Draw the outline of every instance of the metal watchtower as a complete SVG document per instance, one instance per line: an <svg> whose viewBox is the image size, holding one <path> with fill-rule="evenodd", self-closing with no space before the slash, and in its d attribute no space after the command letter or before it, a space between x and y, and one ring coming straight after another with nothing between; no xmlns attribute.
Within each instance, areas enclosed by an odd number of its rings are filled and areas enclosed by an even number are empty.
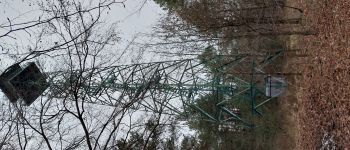
<svg viewBox="0 0 350 150"><path fill-rule="evenodd" d="M208 57L201 57L192 59L123 65L93 68L86 70L76 70L69 72L50 72L43 74L39 72L34 63L30 66L35 70L29 73L37 75L26 80L24 75L20 76L23 80L12 80L18 76L17 70L27 70L15 67L15 71L11 70L3 73L0 86L3 91L9 98L14 103L18 97L26 97L25 94L18 92L20 87L18 83L22 82L23 86L29 85L29 80L37 83L30 83L31 86L36 87L35 91L38 91L25 103L29 105L50 85L50 96L63 97L65 93L64 91L69 89L71 83L75 82L79 77L86 80L80 84L81 90L81 94L86 94L89 98L88 103L98 104L116 107L123 107L132 103L131 108L145 111L160 112L170 115L176 115L180 118L185 118L198 117L212 122L225 123L234 122L235 125L251 126L252 124L245 120L240 107L244 106L249 108L253 114L261 114L258 109L277 95L275 91L280 91L286 85L281 78L272 78L270 73L265 72L265 67L284 52L282 51L276 51L275 53L259 55L257 54L217 55ZM203 101L206 103L211 103L212 107L208 108L203 108ZM4 86L4 83L15 85L9 93L8 86ZM16 72L10 75L8 72ZM48 83L42 81L46 79Z"/></svg>

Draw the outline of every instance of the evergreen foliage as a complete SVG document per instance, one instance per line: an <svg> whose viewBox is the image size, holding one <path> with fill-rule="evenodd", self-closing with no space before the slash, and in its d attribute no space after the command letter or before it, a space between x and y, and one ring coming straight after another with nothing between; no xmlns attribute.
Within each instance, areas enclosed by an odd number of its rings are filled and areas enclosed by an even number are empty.
<svg viewBox="0 0 350 150"><path fill-rule="evenodd" d="M182 5L184 1L182 0L155 0L153 1L161 6L159 7L161 7L165 10L173 10L181 6L182 6Z"/></svg>

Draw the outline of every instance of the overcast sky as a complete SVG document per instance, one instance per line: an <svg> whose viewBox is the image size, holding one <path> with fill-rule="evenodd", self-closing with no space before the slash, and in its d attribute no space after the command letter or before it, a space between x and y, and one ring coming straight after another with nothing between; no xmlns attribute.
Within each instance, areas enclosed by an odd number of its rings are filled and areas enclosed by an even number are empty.
<svg viewBox="0 0 350 150"><path fill-rule="evenodd" d="M151 28L165 11L161 9L158 5L153 2L153 0L148 0L144 2L146 0L127 0L125 3L125 7L120 4L115 5L109 15L110 22L116 22L116 21L120 22L120 29L124 35L130 36L130 35L138 32L142 32L150 30ZM30 1L20 0L0 0L0 24L4 24L8 23L7 18L8 18L13 22L23 22L27 20L31 20L36 17L37 17L39 12L37 4Z"/></svg>
<svg viewBox="0 0 350 150"><path fill-rule="evenodd" d="M114 5L110 12L102 20L106 21L106 24L110 24L117 22L117 30L121 39L119 43L112 47L111 51L117 51L126 47L126 45L132 38L134 36L139 33L148 33L152 32L152 28L165 13L160 7L151 0L147 0L144 4L144 0L129 0L125 2L125 7L122 5ZM21 0L0 0L0 25L7 25L9 20L13 23L24 22L32 20L36 20L39 15L40 17L40 12L36 3L31 3L31 1ZM21 50L25 51L32 43L36 38L23 31L12 34L13 38L6 37L4 38L0 38L0 44L9 47L12 45L21 51ZM15 61L8 55L0 54L0 73L5 70L8 66L12 65ZM123 61L118 63L132 63L132 59L137 56L137 48L133 49L130 49L127 54L123 56ZM154 54L146 54L142 57L146 60L142 62L159 61L161 60L161 56L154 56ZM191 133L191 134L195 134L183 123L179 126L184 126L179 131L180 136ZM6 98L2 92L0 92L0 104L2 104ZM5 30L0 30L0 36L7 31ZM50 62L52 65L58 65L54 63ZM51 71L47 69L43 71ZM41 61L47 61L46 59Z"/></svg>
<svg viewBox="0 0 350 150"><path fill-rule="evenodd" d="M140 33L151 32L153 27L165 12L156 4L152 0L148 0L143 4L144 0L129 0L125 2L125 8L122 4L117 4L113 6L107 16L103 19L108 25L117 21L117 31L119 31L119 36L121 37L121 41L112 47L111 47L110 51L118 52L118 50L125 48L127 44L135 34ZM40 15L39 6L35 3L33 3L29 0L0 0L0 26L9 24L9 19L13 25L13 23L19 23L34 20ZM10 49L9 53L14 55L3 54L8 53L1 49L0 50L0 74L2 72L16 61L14 57L22 57L12 50L17 49L24 52L29 48L27 47L33 45L32 41L35 41L35 37L28 35L24 30L11 34L12 38L6 37L0 38L0 45ZM122 56L124 61L118 62L122 64L125 63L129 64L137 52L130 51L125 55ZM51 72L50 65L57 65L56 62L49 61L49 67L43 67L45 72ZM0 36L7 32L7 30L2 30L0 27ZM48 60L42 60L42 56L37 60L31 60L36 62L39 60L43 62ZM3 97L3 93L0 91L0 97ZM157 61L154 58L153 61ZM44 63L39 63L41 65Z"/></svg>
<svg viewBox="0 0 350 150"><path fill-rule="evenodd" d="M111 24L117 22L117 30L121 39L119 43L113 47L113 51L117 51L125 48L128 42L138 33L147 33L151 32L153 27L164 13L166 12L151 0L147 0L145 3L145 0L128 0L124 3L125 7L121 4L117 4L112 7L110 12L102 20L106 21L106 24ZM0 25L5 25L9 23L8 19L13 23L24 22L37 19L40 14L39 8L35 0L0 0ZM18 49L23 50L28 49L28 45L33 45L35 38L34 38L23 31L24 32L17 32L12 35L15 38L4 37L6 38L0 38L0 44L7 47L16 46L11 49ZM6 67L10 65L15 62L8 56L2 55L0 58L1 67L0 70L2 70ZM135 50L128 51L135 54L128 54L129 57L136 57ZM0 35L7 31L5 30L0 30ZM97 0L92 2L98 2ZM131 58L125 58L129 60Z"/></svg>

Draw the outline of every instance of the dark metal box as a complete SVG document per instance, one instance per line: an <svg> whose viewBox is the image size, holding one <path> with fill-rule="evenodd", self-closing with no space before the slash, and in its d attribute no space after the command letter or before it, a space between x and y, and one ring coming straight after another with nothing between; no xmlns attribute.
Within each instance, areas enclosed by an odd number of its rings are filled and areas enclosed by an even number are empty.
<svg viewBox="0 0 350 150"><path fill-rule="evenodd" d="M17 64L13 65L6 70L0 77L0 87L5 94L9 99L11 102L15 102L20 98L24 99L23 100L25 105L29 105L35 101L48 87L48 83L46 81L46 75L40 72L40 70L34 62L30 62L24 69L19 66L19 64Z"/></svg>

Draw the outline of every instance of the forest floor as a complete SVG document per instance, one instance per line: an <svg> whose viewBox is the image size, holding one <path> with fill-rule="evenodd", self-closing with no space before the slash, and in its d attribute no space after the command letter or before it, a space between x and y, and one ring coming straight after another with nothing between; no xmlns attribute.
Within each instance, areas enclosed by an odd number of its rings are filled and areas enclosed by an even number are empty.
<svg viewBox="0 0 350 150"><path fill-rule="evenodd" d="M291 85L287 94L286 104L282 105L283 109L291 109L295 111L290 111L286 115L288 123L284 124L289 139L280 140L286 143L291 143L287 149L297 149L303 150L328 148L343 149L350 149L350 50L350 0L298 0L289 5L302 7L304 15L303 25L309 30L314 30L316 34L305 36L291 36L288 44L291 49L300 49L302 53L306 53L307 57L302 57L287 60L284 71L296 71L301 73L301 75L287 78ZM293 94L296 97L289 96Z"/></svg>

